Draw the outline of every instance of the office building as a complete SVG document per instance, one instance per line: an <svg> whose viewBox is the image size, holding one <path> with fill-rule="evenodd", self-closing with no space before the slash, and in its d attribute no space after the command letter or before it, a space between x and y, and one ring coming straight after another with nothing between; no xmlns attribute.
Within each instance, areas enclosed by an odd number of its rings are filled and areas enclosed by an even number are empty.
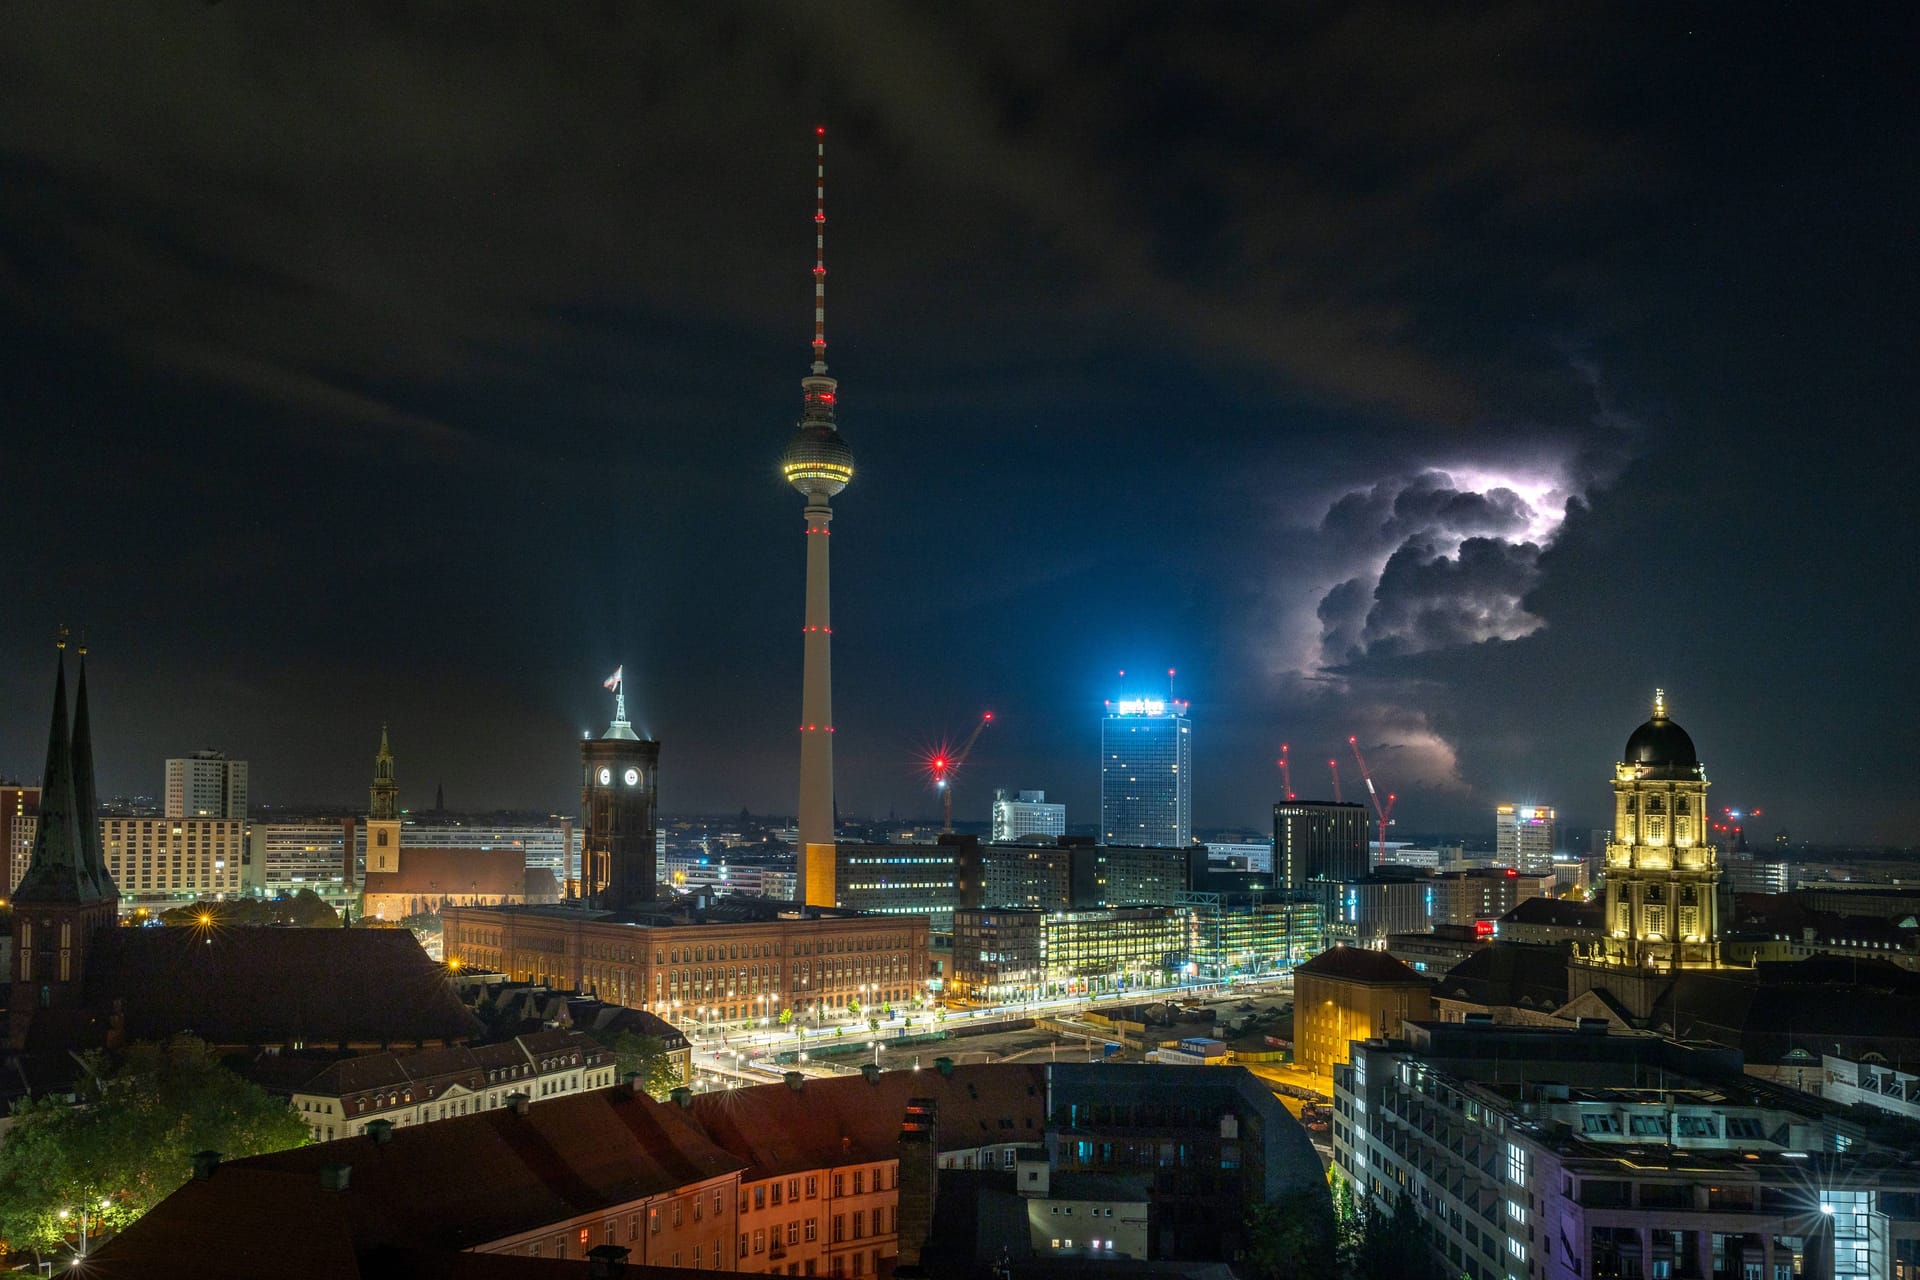
<svg viewBox="0 0 1920 1280"><path fill-rule="evenodd" d="M185 758L170 758L165 761L164 817L173 818L224 818L244 820L248 815L248 766L246 761L228 760L223 752L204 750Z"/></svg>
<svg viewBox="0 0 1920 1280"><path fill-rule="evenodd" d="M1321 905L1289 894L1256 888L1232 888L1211 876L1206 887L1177 896L1176 903L1188 913L1189 929L1186 976L1209 981L1269 978L1284 972L1324 949L1324 930Z"/></svg>
<svg viewBox="0 0 1920 1280"><path fill-rule="evenodd" d="M1787 894L1793 887L1794 869L1792 864L1782 859L1762 857L1750 852L1728 854L1722 863L1731 891L1737 894Z"/></svg>
<svg viewBox="0 0 1920 1280"><path fill-rule="evenodd" d="M204 899L239 897L243 890L243 866L246 853L246 825L243 820L220 818L109 818L98 820L107 868L120 888L123 911L137 906L160 907Z"/></svg>
<svg viewBox="0 0 1920 1280"><path fill-rule="evenodd" d="M9 899L31 860L34 824L28 824L24 820L38 817L40 787L0 782L0 891Z"/></svg>
<svg viewBox="0 0 1920 1280"><path fill-rule="evenodd" d="M356 836L365 836L356 819L346 818L325 822L257 824L248 829L247 891L276 896L310 890L332 900L348 901L357 894L359 876L356 865Z"/></svg>
<svg viewBox="0 0 1920 1280"><path fill-rule="evenodd" d="M933 934L944 935L951 931L954 910L962 906L978 906L980 901L971 886L979 884L977 876L970 876L967 867L978 865L979 847L976 839L945 835L937 845L888 845L841 843L834 849L837 907L881 915L926 917Z"/></svg>
<svg viewBox="0 0 1920 1280"><path fill-rule="evenodd" d="M1241 870L1265 874L1273 873L1274 847L1271 842L1243 842L1210 842L1205 845L1210 863L1220 869Z"/></svg>
<svg viewBox="0 0 1920 1280"><path fill-rule="evenodd" d="M1333 1145L1338 1169L1379 1213L1404 1191L1447 1272L1479 1279L1591 1280L1632 1277L1882 1280L1911 1276L1920 1254L1920 1167L1908 1140L1829 1103L1745 1075L1740 1052L1639 1033L1610 1034L1597 1021L1566 1029L1427 1022L1391 1030L1384 1039L1354 1044L1352 1062L1334 1069Z"/></svg>
<svg viewBox="0 0 1920 1280"><path fill-rule="evenodd" d="M1312 881L1358 881L1372 869L1368 843L1369 819L1366 808L1358 804L1323 802L1287 801L1274 805L1275 832L1272 859L1276 887L1291 891L1304 891Z"/></svg>
<svg viewBox="0 0 1920 1280"><path fill-rule="evenodd" d="M800 726L801 749L798 818L797 870L806 905L829 907L837 901L834 889L835 798L833 779L833 718L831 690L831 625L829 575L830 499L844 490L854 476L853 456L836 425L837 381L827 374L825 326L824 207L824 132L818 144L815 227L816 243L814 327L811 371L803 380L803 416L785 450L782 470L787 481L805 497L806 589L803 635L803 682Z"/></svg>
<svg viewBox="0 0 1920 1280"><path fill-rule="evenodd" d="M953 975L946 988L948 998L987 1004L1012 1003L1070 995L1087 995L1169 985L1183 969L1189 945L1187 911L1172 906L1049 912L999 909L965 909L954 913Z"/></svg>
<svg viewBox="0 0 1920 1280"><path fill-rule="evenodd" d="M997 789L992 807L990 840L995 843L1012 843L1036 839L1050 841L1065 834L1065 805L1045 803L1045 791L1020 791L1015 793L1005 789Z"/></svg>
<svg viewBox="0 0 1920 1280"><path fill-rule="evenodd" d="M1192 729L1186 702L1153 698L1132 698L1108 703L1102 722L1100 843L1109 844L1184 847L1191 843L1192 791Z"/></svg>
<svg viewBox="0 0 1920 1280"><path fill-rule="evenodd" d="M1549 807L1508 803L1496 807L1496 866L1517 869L1528 874L1551 870L1556 844L1555 811Z"/></svg>
<svg viewBox="0 0 1920 1280"><path fill-rule="evenodd" d="M1383 947L1389 934L1426 932L1433 927L1440 907L1439 888L1431 877L1408 871L1384 871L1358 880L1318 882L1315 886L1323 914L1326 943L1358 947Z"/></svg>
<svg viewBox="0 0 1920 1280"><path fill-rule="evenodd" d="M1073 860L1085 847L1062 843L1044 847L1016 847L988 846L982 850L982 890L979 906L1035 910L1047 912L1069 909L1074 906Z"/></svg>
<svg viewBox="0 0 1920 1280"><path fill-rule="evenodd" d="M1172 904L1180 893L1190 890L1206 869L1206 851L1203 846L1163 847L1112 843L1096 846L1079 846L1073 849L1071 866L1073 906L1082 908Z"/></svg>
<svg viewBox="0 0 1920 1280"><path fill-rule="evenodd" d="M1430 877L1435 890L1433 924L1471 925L1499 920L1520 902L1536 897L1551 897L1555 887L1555 879L1550 866L1542 873L1525 873L1510 867L1441 872Z"/></svg>

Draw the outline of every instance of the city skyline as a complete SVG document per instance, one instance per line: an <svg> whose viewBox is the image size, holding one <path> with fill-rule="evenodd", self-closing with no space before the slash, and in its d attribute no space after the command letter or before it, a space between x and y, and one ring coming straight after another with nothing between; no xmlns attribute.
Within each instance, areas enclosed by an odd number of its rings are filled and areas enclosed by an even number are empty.
<svg viewBox="0 0 1920 1280"><path fill-rule="evenodd" d="M1517 6L1445 18L1382 10L1193 22L1147 7L1112 17L849 9L741 34L722 17L662 14L597 24L528 17L567 58L566 94L524 33L482 31L450 50L398 15L321 26L221 8L104 31L67 14L8 15L0 55L0 378L16 480L0 531L27 569L0 624L0 771L32 780L44 642L60 621L90 632L99 712L123 727L97 761L104 794L155 789L160 761L212 745L253 764L252 791L268 803L356 796L377 724L391 722L408 790L496 808L564 808L600 673L627 664L639 731L662 742L665 811L791 810L799 578L779 454L805 297L806 140L823 121L836 143L836 353L863 467L839 550L835 772L841 813L932 813L915 748L996 709L960 800L982 821L995 786L1043 789L1081 822L1097 811L1096 714L1120 670L1175 668L1198 717L1194 825L1261 828L1280 790L1273 757L1292 744L1297 785L1355 734L1410 830L1482 829L1492 801L1544 800L1574 829L1603 825L1604 760L1654 685L1713 752L1716 795L1810 841L1913 844L1920 806L1873 767L1916 748L1914 672L1894 648L1914 596L1907 434L1887 372L1904 367L1911 329L1886 260L1913 187L1904 89L1871 31L1688 14L1542 16ZM258 75L263 54L298 46L327 111ZM106 84L90 72L160 38L183 56ZM1835 463L1841 435L1873 442L1857 462ZM643 89L633 65L673 68Z"/></svg>

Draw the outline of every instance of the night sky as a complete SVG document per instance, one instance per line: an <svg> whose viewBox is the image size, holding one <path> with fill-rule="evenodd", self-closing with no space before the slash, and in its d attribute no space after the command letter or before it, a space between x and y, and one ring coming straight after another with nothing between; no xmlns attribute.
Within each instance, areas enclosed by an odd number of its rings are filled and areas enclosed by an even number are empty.
<svg viewBox="0 0 1920 1280"><path fill-rule="evenodd" d="M363 801L382 721L390 723L405 803L574 808L578 736L609 718L600 680L624 661L638 728L661 738L667 811L793 810L801 653L802 501L777 475L809 359L813 126L828 127L829 359L859 477L834 506L837 789L843 815L937 812L915 757L996 712L957 794L956 817L983 819L993 785L1041 788L1092 822L1101 700L1176 683L1196 722L1196 826L1268 826L1285 741L1302 796L1324 795L1325 761L1357 734L1408 831L1490 831L1497 800L1555 803L1573 828L1606 823L1609 767L1659 684L1699 746L1719 803L1760 808L1798 840L1916 841L1915 219L1920 116L1900 6L1427 6L407 5L353 18L334 6L16 5L0 10L0 529L8 553L0 632L0 772L38 778L56 624L88 634L103 794L159 790L162 757L212 745L252 761L256 802Z"/></svg>

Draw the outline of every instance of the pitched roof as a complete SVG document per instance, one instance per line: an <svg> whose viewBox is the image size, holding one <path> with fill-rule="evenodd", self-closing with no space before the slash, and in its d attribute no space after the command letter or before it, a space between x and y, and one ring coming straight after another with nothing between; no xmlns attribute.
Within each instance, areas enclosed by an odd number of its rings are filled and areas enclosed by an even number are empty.
<svg viewBox="0 0 1920 1280"><path fill-rule="evenodd" d="M363 890L369 895L393 894L426 896L473 895L525 898L528 890L528 871L523 850L511 847L481 849L402 846L397 872L367 872Z"/></svg>
<svg viewBox="0 0 1920 1280"><path fill-rule="evenodd" d="M1294 969L1295 975L1304 974L1365 985L1427 985L1428 980L1414 969L1383 951L1359 947L1333 946Z"/></svg>
<svg viewBox="0 0 1920 1280"><path fill-rule="evenodd" d="M103 1249L99 1262L244 1251L244 1261L223 1260L219 1275L360 1276L355 1259L381 1248L464 1249L733 1172L742 1163L705 1138L682 1109L616 1088L551 1097L527 1108L525 1115L503 1108L390 1131L383 1142L364 1135L223 1164L207 1179L190 1181ZM321 1169L336 1164L351 1166L345 1190L322 1188ZM288 1223L298 1223L298 1271L289 1267ZM207 1232L217 1226L222 1238L219 1249L207 1249ZM245 1233L246 1241L226 1241L228 1230Z"/></svg>
<svg viewBox="0 0 1920 1280"><path fill-rule="evenodd" d="M894 1158L909 1099L930 1098L935 1102L936 1143L943 1151L1016 1141L1043 1142L1047 1088L1044 1065L1017 1064L956 1065L949 1076L936 1069L883 1071L873 1083L861 1076L806 1077L798 1090L780 1084L701 1094L691 1099L690 1114L713 1140L746 1163L743 1179L752 1180L796 1171Z"/></svg>
<svg viewBox="0 0 1920 1280"><path fill-rule="evenodd" d="M1583 902L1536 895L1521 901L1500 918L1501 924L1519 924L1599 930L1604 922L1604 901Z"/></svg>
<svg viewBox="0 0 1920 1280"><path fill-rule="evenodd" d="M120 1000L127 1039L161 1039L188 1030L215 1044L269 1044L303 1040L314 1045L477 1038L483 1028L457 997L444 971L427 956L409 931L394 929L311 929L236 927L109 928L99 933L86 975L88 1006L104 1010Z"/></svg>
<svg viewBox="0 0 1920 1280"><path fill-rule="evenodd" d="M1460 1000L1490 1007L1517 1007L1538 1010L1557 1010L1567 1002L1567 952L1565 944L1551 945L1499 942L1473 954L1449 971L1433 991L1436 998Z"/></svg>

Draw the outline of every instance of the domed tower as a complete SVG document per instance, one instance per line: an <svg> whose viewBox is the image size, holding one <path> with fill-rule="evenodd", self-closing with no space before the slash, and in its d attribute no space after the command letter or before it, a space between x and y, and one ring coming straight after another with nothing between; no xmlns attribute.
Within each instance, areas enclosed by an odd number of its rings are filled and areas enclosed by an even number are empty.
<svg viewBox="0 0 1920 1280"><path fill-rule="evenodd" d="M1708 833L1707 780L1691 737L1668 716L1663 690L1656 690L1651 718L1632 733L1614 772L1614 839L1606 851L1605 935L1590 957L1602 963L1662 970L1720 965L1718 887L1721 871Z"/></svg>
<svg viewBox="0 0 1920 1280"><path fill-rule="evenodd" d="M810 906L835 906L834 825L829 567L830 499L843 491L854 475L853 456L834 424L838 382L827 374L825 329L824 202L824 128L817 129L815 303L812 372L803 379L803 415L782 457L784 477L806 498L804 516L807 541L800 788L799 792L797 869L801 900Z"/></svg>

